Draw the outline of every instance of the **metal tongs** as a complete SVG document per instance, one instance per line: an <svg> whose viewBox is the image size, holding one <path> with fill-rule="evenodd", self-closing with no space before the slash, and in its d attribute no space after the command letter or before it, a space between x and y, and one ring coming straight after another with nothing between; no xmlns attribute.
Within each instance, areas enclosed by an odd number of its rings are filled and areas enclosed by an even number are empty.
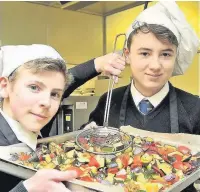
<svg viewBox="0 0 200 192"><path fill-rule="evenodd" d="M112 92L114 87L115 82L118 81L118 77L116 76L110 76L109 81L107 95L105 110L104 115L104 121L103 126L104 128L108 128L108 123L110 108L111 100L112 96ZM125 38L122 51L121 54L123 57L123 51L125 47L126 43L126 34L124 33L120 34L118 34L115 39L113 53L117 52L116 51L117 42L120 36L124 36Z"/></svg>

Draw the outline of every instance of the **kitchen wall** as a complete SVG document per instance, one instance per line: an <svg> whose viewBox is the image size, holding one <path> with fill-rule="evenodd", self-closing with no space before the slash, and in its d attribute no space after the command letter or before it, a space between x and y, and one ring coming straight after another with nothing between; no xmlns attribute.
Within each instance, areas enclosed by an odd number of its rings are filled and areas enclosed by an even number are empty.
<svg viewBox="0 0 200 192"><path fill-rule="evenodd" d="M103 54L102 52L103 48L102 31L102 18L99 16L92 15L76 12L59 9L26 2L0 2L0 39L2 45L15 44L30 44L37 43L48 44L54 47L63 57L68 63L78 64ZM94 88L94 81L92 81L87 83L84 87L90 87ZM69 68L75 65L68 65Z"/></svg>
<svg viewBox="0 0 200 192"><path fill-rule="evenodd" d="M48 7L36 4L25 2L5 2L0 2L0 40L2 45L11 44L24 44L41 43L48 44L56 48L66 60L70 63L78 64L103 54L102 18L98 16L58 9L59 8ZM111 52L113 48L113 44L116 34L125 32L130 24L143 9L143 5L133 8L107 17L107 24L106 33L107 45L106 43L107 52ZM199 65L198 63L200 59L196 56L192 64L184 76L172 77L171 82L176 86L197 95L200 91L199 86ZM200 6L200 2L188 1L183 2L179 1L177 2L189 22L200 37L200 15L199 10ZM86 83L81 89L82 90L89 88L96 88L96 95L100 95L107 90L107 80L100 81L95 78L93 80ZM131 74L128 65L126 69L122 74L117 87L129 83ZM148 6L152 6L156 2L151 2ZM75 66L67 64L69 68Z"/></svg>

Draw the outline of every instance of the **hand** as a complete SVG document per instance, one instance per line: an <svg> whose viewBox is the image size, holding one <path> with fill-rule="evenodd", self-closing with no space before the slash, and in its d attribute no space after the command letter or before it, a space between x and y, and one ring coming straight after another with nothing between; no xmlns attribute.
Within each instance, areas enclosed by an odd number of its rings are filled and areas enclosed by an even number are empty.
<svg viewBox="0 0 200 192"><path fill-rule="evenodd" d="M97 128L97 124L93 121L92 122L88 124L83 128L84 130L87 129Z"/></svg>
<svg viewBox="0 0 200 192"><path fill-rule="evenodd" d="M109 54L99 57L94 60L95 66L95 68L97 72L103 72L107 75L110 75L119 76L120 73L124 70L125 66L125 58L116 53L109 53Z"/></svg>
<svg viewBox="0 0 200 192"><path fill-rule="evenodd" d="M24 186L28 192L70 192L70 190L66 188L64 184L60 181L67 181L75 178L79 175L74 171L60 171L53 169L42 169L44 170L39 170L34 176L27 180L26 180L23 182Z"/></svg>

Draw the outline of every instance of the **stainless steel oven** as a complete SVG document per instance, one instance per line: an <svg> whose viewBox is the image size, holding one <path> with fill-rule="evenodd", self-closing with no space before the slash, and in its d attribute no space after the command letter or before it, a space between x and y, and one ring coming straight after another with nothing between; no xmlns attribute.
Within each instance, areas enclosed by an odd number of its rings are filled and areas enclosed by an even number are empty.
<svg viewBox="0 0 200 192"><path fill-rule="evenodd" d="M62 134L70 132L72 132L74 128L74 105L62 105L59 111L58 118L58 133L59 135Z"/></svg>
<svg viewBox="0 0 200 192"><path fill-rule="evenodd" d="M99 98L99 96L70 96L62 102L62 106L60 108L59 113L55 121L54 120L53 128L50 134L50 136L63 134L66 133L78 130L84 123L88 122L89 117L90 113L94 110L98 102Z"/></svg>

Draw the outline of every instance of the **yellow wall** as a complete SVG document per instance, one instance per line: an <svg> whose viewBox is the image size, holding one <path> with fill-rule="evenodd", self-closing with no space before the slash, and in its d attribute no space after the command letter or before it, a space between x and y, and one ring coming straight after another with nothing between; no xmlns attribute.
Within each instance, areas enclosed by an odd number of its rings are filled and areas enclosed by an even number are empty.
<svg viewBox="0 0 200 192"><path fill-rule="evenodd" d="M198 13L199 11L198 18L199 18L198 21L199 25L198 32L199 38L200 36L200 0L198 4L199 4L198 8L199 7L198 11L199 9ZM198 55L199 65L198 74L200 74L200 53ZM199 96L200 94L200 82L199 84ZM200 81L200 75L199 76L199 83ZM199 50L200 51L200 47Z"/></svg>
<svg viewBox="0 0 200 192"><path fill-rule="evenodd" d="M122 33L126 32L126 31L129 26L140 12L143 10L143 6L139 6L137 7L136 7L108 17L107 20L107 50L108 52L112 51L113 47L113 44L116 34ZM170 81L174 84L173 85L187 91L197 95L199 94L199 69L198 64L199 60L197 55L192 64L185 74L184 76L173 77ZM200 38L200 30L198 29L198 25L200 22L200 16L198 15L200 11L198 6L199 2L179 2L181 1L177 2L177 3L182 11L183 11L186 17L186 18L191 25L199 36ZM127 70L125 75L124 73L125 78L129 78L131 72ZM157 2L152 2L148 4L151 6Z"/></svg>
<svg viewBox="0 0 200 192"><path fill-rule="evenodd" d="M25 2L0 2L0 39L2 45L11 44L22 44L43 43L48 44L56 48L69 63L80 63L100 55L102 54L103 44L102 35L102 17L91 15L54 8ZM107 52L111 52L113 48L113 44L116 34L125 32L130 24L143 9L143 6L139 6L108 17L107 18ZM198 60L200 61L196 55L193 63L184 76L179 76L172 79L173 84L178 87L195 94L198 94L199 79L198 70ZM200 23L200 14L198 17L198 5L200 2L178 2L178 4L183 11L188 21L199 35L200 38L200 24L198 29L198 23ZM124 85L130 81L130 71L128 67L122 74L122 79L120 79L119 85ZM84 89L88 87L92 88L96 87L93 79L80 88ZM149 6L155 4L155 2L150 2ZM68 67L72 67L72 65L68 65Z"/></svg>
<svg viewBox="0 0 200 192"><path fill-rule="evenodd" d="M90 15L82 13L64 10L58 8L48 7L36 4L24 2L0 2L0 39L2 45L15 44L26 44L41 43L48 44L54 47L63 57L68 63L73 63L78 64L103 54L102 23L102 18L99 16ZM94 87L94 81L90 81L83 87ZM71 65L68 65L68 68L75 67Z"/></svg>
<svg viewBox="0 0 200 192"><path fill-rule="evenodd" d="M48 7L31 3L23 2L0 2L1 12L0 11L1 25L1 29L0 38L4 44L20 44L43 43L47 43L56 48L67 61L74 63L79 63L102 54L102 21L101 17L82 13L63 10L56 8Z"/></svg>

